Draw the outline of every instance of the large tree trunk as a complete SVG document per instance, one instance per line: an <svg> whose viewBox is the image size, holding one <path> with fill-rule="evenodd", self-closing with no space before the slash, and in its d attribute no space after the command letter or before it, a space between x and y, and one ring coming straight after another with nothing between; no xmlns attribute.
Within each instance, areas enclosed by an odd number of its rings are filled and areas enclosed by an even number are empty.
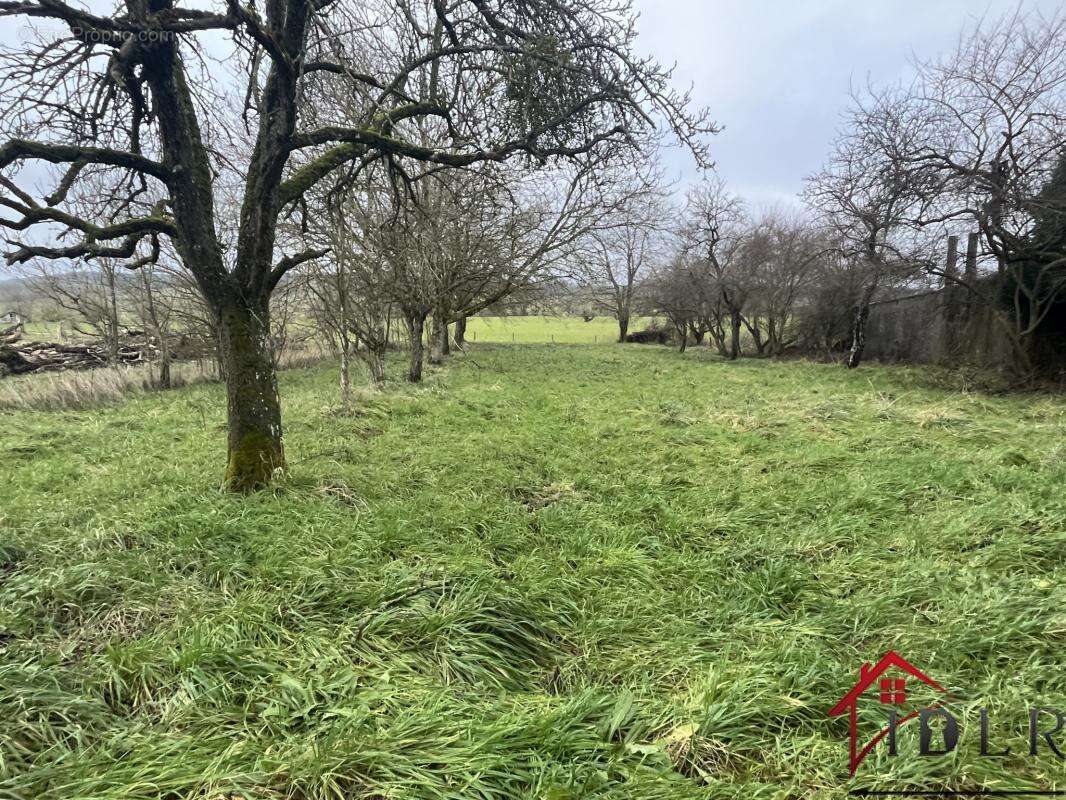
<svg viewBox="0 0 1066 800"><path fill-rule="evenodd" d="M296 83L301 72L290 64L269 68L263 85L260 127L247 166L237 239L235 269L231 272L225 266L216 229L214 182L210 152L201 134L198 106L186 77L177 37L172 35L154 43L136 42L143 68L139 77L152 90L152 120L159 128L162 164L168 169L165 179L177 234L175 241L181 256L214 311L220 326L220 361L226 374L229 428L225 485L232 490L249 491L267 486L275 472L285 467L280 406L275 368L270 351L269 296L277 280L271 269L280 202L280 184L291 150L289 145L296 121ZM275 9L267 13L273 43L288 59L300 51L312 5L293 3L287 6L282 27L274 30ZM167 2L150 6L162 9Z"/></svg>
<svg viewBox="0 0 1066 800"><path fill-rule="evenodd" d="M449 324L446 320L442 320L440 332L440 348L442 356L449 356L451 353L450 329Z"/></svg>
<svg viewBox="0 0 1066 800"><path fill-rule="evenodd" d="M1010 368L1010 372L1017 386L1022 386L1032 382L1037 373L1035 353L1036 338L1031 334L1018 337L1013 344L1015 359Z"/></svg>
<svg viewBox="0 0 1066 800"><path fill-rule="evenodd" d="M776 321L773 315L768 315L767 322L767 338L766 342L767 352L770 357L775 357L780 355L781 347L781 343L778 332Z"/></svg>
<svg viewBox="0 0 1066 800"><path fill-rule="evenodd" d="M228 462L224 483L229 490L246 492L262 488L269 484L275 472L285 467L282 437L281 412L275 368L270 350L268 301L264 300L250 308L234 304L224 305L219 315L228 400Z"/></svg>
<svg viewBox="0 0 1066 800"><path fill-rule="evenodd" d="M468 319L467 315L463 315L455 322L454 335L454 340L458 348L463 348L466 342L465 335L467 327Z"/></svg>
<svg viewBox="0 0 1066 800"><path fill-rule="evenodd" d="M739 310L733 310L730 312L731 336L730 347L728 357L731 361L738 359L741 353L741 347L740 342L742 322L742 316Z"/></svg>
<svg viewBox="0 0 1066 800"><path fill-rule="evenodd" d="M1008 368L1008 373L1015 386L1023 386L1031 382L1037 373L1034 355L1035 338L1031 333L1026 335L1019 328L1018 321L1011 315L997 312L993 312L993 318L1001 327L1010 343L1014 357Z"/></svg>
<svg viewBox="0 0 1066 800"><path fill-rule="evenodd" d="M620 314L617 319L619 331L618 343L625 343L630 321L630 318L628 314Z"/></svg>
<svg viewBox="0 0 1066 800"><path fill-rule="evenodd" d="M450 354L449 335L449 327L445 316L440 313L434 314L431 328L430 363L437 365L443 363L444 357Z"/></svg>
<svg viewBox="0 0 1066 800"><path fill-rule="evenodd" d="M941 360L948 365L956 365L962 355L962 332L960 328L964 298L962 294L964 290L957 284L957 258L958 236L953 235L948 237L948 245L942 296L943 300L944 344Z"/></svg>
<svg viewBox="0 0 1066 800"><path fill-rule="evenodd" d="M408 330L411 345L410 362L408 373L408 381L415 383L421 382L422 378L424 358L424 344L423 340L426 314L417 312L407 312L404 317Z"/></svg>

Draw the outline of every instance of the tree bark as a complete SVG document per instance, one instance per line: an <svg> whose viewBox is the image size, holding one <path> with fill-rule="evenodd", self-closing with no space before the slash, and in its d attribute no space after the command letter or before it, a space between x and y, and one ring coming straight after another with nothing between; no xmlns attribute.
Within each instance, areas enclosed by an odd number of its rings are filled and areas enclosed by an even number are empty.
<svg viewBox="0 0 1066 800"><path fill-rule="evenodd" d="M753 323L746 317L742 316L743 323L750 333L756 349L756 354L761 357L766 354L767 341L763 336L761 324L757 322Z"/></svg>
<svg viewBox="0 0 1066 800"><path fill-rule="evenodd" d="M172 388L171 363L171 359L168 339L166 335L160 332L158 337L160 352L160 362L159 385L160 389L168 390Z"/></svg>
<svg viewBox="0 0 1066 800"><path fill-rule="evenodd" d="M961 287L957 284L957 259L958 235L948 236L948 247L942 296L944 305L943 309L944 331L944 349L940 359L951 366L961 359L961 332L959 324L961 317L963 299Z"/></svg>
<svg viewBox="0 0 1066 800"><path fill-rule="evenodd" d="M853 369L860 365L863 357L866 341L866 325L870 310L870 299L867 294L862 300L856 310L852 328L852 344L846 362L847 369Z"/></svg>
<svg viewBox="0 0 1066 800"><path fill-rule="evenodd" d="M770 357L772 358L780 355L782 347L775 318L771 315L767 321L767 350Z"/></svg>
<svg viewBox="0 0 1066 800"><path fill-rule="evenodd" d="M339 381L342 407L346 409L350 407L352 394L351 373L351 344L347 335L342 332L339 337L340 363L340 368Z"/></svg>
<svg viewBox="0 0 1066 800"><path fill-rule="evenodd" d="M414 383L421 382L422 378L424 357L424 344L423 340L426 314L419 312L406 312L405 317L411 344L410 361L408 373L408 381Z"/></svg>
<svg viewBox="0 0 1066 800"><path fill-rule="evenodd" d="M385 371L386 367L385 352L385 348L373 347L368 353L369 365L373 382L377 385L385 383Z"/></svg>
<svg viewBox="0 0 1066 800"><path fill-rule="evenodd" d="M733 310L730 312L731 334L731 339L728 357L730 361L738 359L741 353L741 348L740 341L742 322L742 316L739 310Z"/></svg>
<svg viewBox="0 0 1066 800"><path fill-rule="evenodd" d="M617 319L618 323L619 331L618 343L625 343L630 321L630 318L628 314L620 314Z"/></svg>
<svg viewBox="0 0 1066 800"><path fill-rule="evenodd" d="M214 346L213 351L219 380L225 383L228 379L228 370L223 345L223 339L221 329L218 329L214 338Z"/></svg>
<svg viewBox="0 0 1066 800"><path fill-rule="evenodd" d="M966 328L972 323L974 314L976 310L973 300L973 294L977 286L977 260L979 245L979 233L970 233L967 242L967 252L964 265L964 279L967 289L967 296L963 314L960 320L961 325Z"/></svg>
<svg viewBox="0 0 1066 800"><path fill-rule="evenodd" d="M708 331L719 355L724 358L729 358L729 350L726 345L725 338L725 333L721 324L717 324Z"/></svg>
<svg viewBox="0 0 1066 800"><path fill-rule="evenodd" d="M440 313L434 313L431 329L430 355L429 360L431 364L439 365L443 363L444 357L450 354L447 317Z"/></svg>
<svg viewBox="0 0 1066 800"><path fill-rule="evenodd" d="M275 473L285 467L282 437L281 412L275 369L270 350L268 300L252 304L231 303L222 307L219 317L228 396L228 462L224 481L227 488L233 491L247 492L257 490L269 484Z"/></svg>
<svg viewBox="0 0 1066 800"><path fill-rule="evenodd" d="M119 360L119 351L120 347L119 336L119 318L115 268L111 263L104 267L108 295L107 302L108 326L109 330L105 331L110 355L110 359L113 364L117 364Z"/></svg>
<svg viewBox="0 0 1066 800"><path fill-rule="evenodd" d="M468 317L466 315L462 315L455 323L454 334L454 340L457 346L461 348L465 346L466 341L465 336L468 321Z"/></svg>

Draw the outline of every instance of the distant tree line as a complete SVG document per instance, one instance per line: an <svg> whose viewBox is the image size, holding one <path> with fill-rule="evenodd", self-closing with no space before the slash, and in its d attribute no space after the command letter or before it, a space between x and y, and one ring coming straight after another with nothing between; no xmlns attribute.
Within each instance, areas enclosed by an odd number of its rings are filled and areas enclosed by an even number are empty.
<svg viewBox="0 0 1066 800"><path fill-rule="evenodd" d="M682 207L659 199L616 219L585 260L583 289L592 295L590 306L619 319L621 339L635 311L667 320L680 347L705 342L731 360L747 349L754 355L779 355L789 350L838 355L848 368L863 362L871 306L883 300L933 290L950 292L952 306L985 310L1011 354L1008 371L1021 383L1059 366L1066 337L1066 22L1059 16L1048 18L1019 11L963 33L955 51L940 59L916 64L916 79L907 86L869 87L857 91L823 169L808 178L801 209L752 211L717 178L690 189ZM959 241L968 243L966 269L958 269ZM946 353L963 353L957 342Z"/></svg>

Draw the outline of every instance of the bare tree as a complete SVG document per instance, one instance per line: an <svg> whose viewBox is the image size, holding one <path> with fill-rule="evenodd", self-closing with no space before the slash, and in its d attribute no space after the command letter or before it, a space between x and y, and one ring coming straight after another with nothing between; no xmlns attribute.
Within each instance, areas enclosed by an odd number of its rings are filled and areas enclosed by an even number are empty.
<svg viewBox="0 0 1066 800"><path fill-rule="evenodd" d="M308 284L313 299L312 312L318 323L328 334L340 357L340 384L342 403L347 409L351 402L351 359L358 358L366 364L374 385L385 381L386 354L390 339L392 313L396 298L395 276L386 246L379 238L388 234L391 212L391 201L386 188L366 180L355 186L349 186L330 199L321 216L321 236L330 246L332 257L327 261L323 260L311 275Z"/></svg>
<svg viewBox="0 0 1066 800"><path fill-rule="evenodd" d="M339 170L355 173L370 163L385 162L403 183L413 168L462 167L524 154L543 160L627 145L627 138L655 112L702 157L701 135L712 129L703 117L685 113L686 98L668 89L668 71L630 54L635 34L632 15L609 0L533 0L519 4L494 0L422 3L280 0L258 9L235 0L219 12L177 5L173 0L127 0L112 16L100 16L58 0L0 0L0 14L61 22L70 33L38 32L38 45L5 54L2 98L4 143L0 148L4 207L16 214L2 225L19 232L43 223L62 226L75 241L61 246L23 242L7 255L12 264L37 258L114 257L135 268L156 258L160 236L172 239L218 321L228 389L228 461L225 484L236 491L263 487L285 463L276 375L270 352L270 297L287 273L324 253L322 249L291 251L278 238L278 215L303 209L305 196L320 180ZM207 68L191 78L187 65L198 53L198 34L226 33L244 71L243 108L235 107L233 86L220 84ZM82 172L100 173L111 183L113 204L129 213L106 226L71 213L63 203ZM239 184L240 213L229 267L218 225L216 185L225 172ZM19 185L19 166L41 160L61 168L56 188L41 204ZM330 114L337 105L362 109L359 125ZM316 101L344 97L343 104Z"/></svg>
<svg viewBox="0 0 1066 800"><path fill-rule="evenodd" d="M709 332L725 357L734 360L740 356L744 309L749 289L743 256L747 232L746 212L742 201L727 190L724 183L717 178L691 190L687 199L682 237L685 250L695 261L695 266L703 272L702 280L696 281L703 286L702 309L703 329ZM727 318L729 339L727 347L723 330L723 315Z"/></svg>
<svg viewBox="0 0 1066 800"><path fill-rule="evenodd" d="M22 271L32 289L39 297L47 298L63 313L77 332L86 337L102 339L112 362L117 361L121 335L120 294L125 290L120 285L118 272L121 268L113 259L101 258L90 264L78 262L73 267L69 262L58 265L47 262L37 262Z"/></svg>
<svg viewBox="0 0 1066 800"><path fill-rule="evenodd" d="M872 301L881 287L903 280L915 272L915 252L907 252L907 224L920 195L913 182L913 176L901 160L890 155L887 150L906 148L910 132L903 119L870 113L866 100L858 96L824 169L808 179L804 195L841 247L847 264L858 276L862 288L854 309L850 347L845 363L849 369L861 364L865 347L866 325ZM895 93L887 92L876 96L875 103L879 106L894 103ZM891 143L890 147L878 147L876 142Z"/></svg>
<svg viewBox="0 0 1066 800"><path fill-rule="evenodd" d="M462 342L458 333L466 319L512 296L530 295L572 272L569 265L580 241L592 230L601 224L610 207L603 191L603 173L611 168L603 159L592 156L576 160L557 169L532 171L511 169L498 175L493 191L486 191L482 196L488 203L482 210L477 257L469 256L449 290L457 334L454 341Z"/></svg>
<svg viewBox="0 0 1066 800"><path fill-rule="evenodd" d="M155 340L159 353L159 371L156 385L162 389L170 389L172 384L171 371L172 356L171 333L175 315L170 295L166 292L166 276L154 263L143 267L137 271L129 291L130 301L134 307L147 336Z"/></svg>
<svg viewBox="0 0 1066 800"><path fill-rule="evenodd" d="M797 340L797 332L793 323L798 303L803 299L819 276L819 265L833 248L820 230L802 217L779 210L770 210L753 223L746 246L745 264L749 289L749 301L744 321L759 354L780 355Z"/></svg>
<svg viewBox="0 0 1066 800"><path fill-rule="evenodd" d="M674 256L667 264L658 265L647 282L648 305L656 313L665 316L678 338L680 352L686 352L690 332L698 343L706 331L701 323L704 318L703 299L705 285L691 258L686 259L684 252L675 252Z"/></svg>
<svg viewBox="0 0 1066 800"><path fill-rule="evenodd" d="M375 236L362 238L362 246L376 249L379 261L389 267L380 277L404 319L412 346L408 380L421 381L427 320L432 322L429 332L430 362L439 363L449 352L452 339L461 345L465 319L510 297L551 280L563 272L576 244L606 213L597 175L601 161L592 157L558 169L533 171L509 166L491 165L428 176L420 181L411 197L401 196L391 212L378 211L383 221ZM454 323L456 336L448 336Z"/></svg>
<svg viewBox="0 0 1066 800"><path fill-rule="evenodd" d="M602 213L597 223L591 227L577 251L575 277L587 288L592 308L611 315L618 323L618 343L625 343L641 282L657 257L661 257L665 247L667 196L661 173L646 161L634 168L630 165L605 178L600 190Z"/></svg>

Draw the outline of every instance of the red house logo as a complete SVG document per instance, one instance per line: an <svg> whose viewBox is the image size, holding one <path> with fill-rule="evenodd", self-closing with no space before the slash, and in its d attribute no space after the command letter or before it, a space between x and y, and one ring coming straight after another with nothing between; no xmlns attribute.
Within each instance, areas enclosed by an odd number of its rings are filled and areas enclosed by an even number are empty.
<svg viewBox="0 0 1066 800"><path fill-rule="evenodd" d="M858 704L868 690L876 685L875 692L879 703L893 708L906 705L907 698L907 678L913 678L941 693L947 694L945 689L895 652L891 650L874 665L865 662L860 669L859 680L838 703L829 710L829 716L833 717L849 713L849 771L853 777L858 766L879 742L895 728L891 725L886 726L865 745L860 749L858 742ZM916 710L901 716L893 717L896 726L919 715L920 711ZM894 669L903 676L885 675Z"/></svg>

